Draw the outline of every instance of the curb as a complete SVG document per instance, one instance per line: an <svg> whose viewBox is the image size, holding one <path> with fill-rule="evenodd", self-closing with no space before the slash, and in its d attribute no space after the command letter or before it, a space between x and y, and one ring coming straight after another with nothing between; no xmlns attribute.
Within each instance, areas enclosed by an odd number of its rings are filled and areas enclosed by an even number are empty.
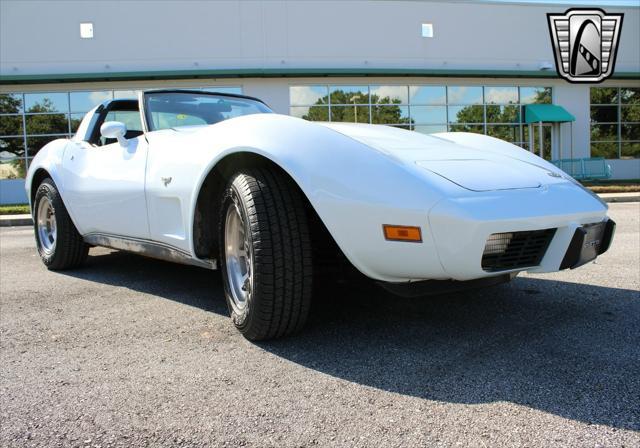
<svg viewBox="0 0 640 448"><path fill-rule="evenodd" d="M640 195L635 195L637 196L618 196L606 197L600 196L603 201L609 203L623 203L640 202Z"/></svg>
<svg viewBox="0 0 640 448"><path fill-rule="evenodd" d="M23 215L0 215L0 227L33 226L33 220L30 214L25 214ZM610 194L602 194L604 195L599 195L604 202L611 203L623 203L640 202L640 194L624 194L620 195Z"/></svg>
<svg viewBox="0 0 640 448"><path fill-rule="evenodd" d="M33 226L33 220L31 216L27 214L25 215L0 215L0 227L28 226Z"/></svg>

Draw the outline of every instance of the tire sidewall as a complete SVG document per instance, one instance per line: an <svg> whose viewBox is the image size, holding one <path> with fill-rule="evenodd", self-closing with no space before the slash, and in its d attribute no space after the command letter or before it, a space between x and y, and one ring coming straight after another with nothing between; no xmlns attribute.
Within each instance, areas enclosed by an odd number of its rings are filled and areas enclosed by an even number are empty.
<svg viewBox="0 0 640 448"><path fill-rule="evenodd" d="M222 202L221 212L219 220L220 262L222 276L225 296L230 315L235 326L241 330L250 326L253 314L252 312L257 295L255 276L256 269L253 243L251 227L248 217L248 213L244 199L237 184L242 183L244 176L242 173L233 178L225 190ZM225 247L225 228L227 211L231 207L237 207L241 214L245 227L245 233L249 241L249 249L253 270L252 274L253 278L251 293L244 308L239 308L235 305L229 282L227 270Z"/></svg>

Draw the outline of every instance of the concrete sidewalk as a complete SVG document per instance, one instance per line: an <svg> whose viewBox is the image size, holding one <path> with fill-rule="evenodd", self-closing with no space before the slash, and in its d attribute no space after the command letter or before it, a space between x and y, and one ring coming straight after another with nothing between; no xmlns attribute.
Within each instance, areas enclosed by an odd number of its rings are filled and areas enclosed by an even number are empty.
<svg viewBox="0 0 640 448"><path fill-rule="evenodd" d="M31 215L27 214L23 214L21 215L0 215L0 227L25 226L29 226L33 225L33 221ZM634 192L632 193L612 193L598 194L605 202L611 203L632 202L640 202L640 192Z"/></svg>

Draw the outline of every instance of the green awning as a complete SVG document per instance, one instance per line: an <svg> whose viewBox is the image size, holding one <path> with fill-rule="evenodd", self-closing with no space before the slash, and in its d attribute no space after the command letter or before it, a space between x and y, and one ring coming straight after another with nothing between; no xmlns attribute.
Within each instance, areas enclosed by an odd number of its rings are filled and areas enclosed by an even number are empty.
<svg viewBox="0 0 640 448"><path fill-rule="evenodd" d="M525 123L534 123L541 122L545 123L562 122L574 122L576 118L562 107L557 105L549 104L532 104L525 106L524 118Z"/></svg>

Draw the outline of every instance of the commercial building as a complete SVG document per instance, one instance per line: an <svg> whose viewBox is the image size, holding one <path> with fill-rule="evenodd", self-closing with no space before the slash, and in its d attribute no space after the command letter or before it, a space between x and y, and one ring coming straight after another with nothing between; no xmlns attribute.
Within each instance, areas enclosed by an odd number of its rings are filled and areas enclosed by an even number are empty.
<svg viewBox="0 0 640 448"><path fill-rule="evenodd" d="M426 133L463 130L497 136L538 152L540 134L546 159L605 157L611 166L613 179L640 179L640 8L613 2L605 11L625 13L614 75L599 85L572 84L557 76L546 13L561 13L577 2L553 4L494 1L102 1L28 1L0 0L0 162L0 202L24 201L22 177L30 160L47 141L72 134L84 112L107 98L133 96L138 88L184 87L239 92L264 99L276 112L316 120L358 121L395 125ZM541 134L525 123L523 106L536 103L551 103L561 106L576 119L570 124L543 126Z"/></svg>

